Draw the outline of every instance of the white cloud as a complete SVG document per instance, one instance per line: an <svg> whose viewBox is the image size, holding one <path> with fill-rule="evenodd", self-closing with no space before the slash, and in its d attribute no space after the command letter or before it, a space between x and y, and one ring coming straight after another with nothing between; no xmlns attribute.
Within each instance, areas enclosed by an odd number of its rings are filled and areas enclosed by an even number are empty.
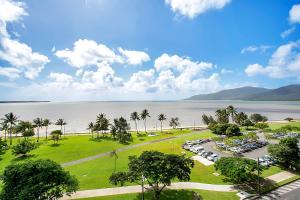
<svg viewBox="0 0 300 200"><path fill-rule="evenodd" d="M74 43L74 45L73 50L68 49L55 51L55 55L60 58L61 58L70 65L77 68L81 68L96 65L101 62L105 61L110 63L117 62L122 62L121 58L115 54L113 50L102 44L97 44L95 41L91 40L84 39L80 39Z"/></svg>
<svg viewBox="0 0 300 200"><path fill-rule="evenodd" d="M247 52L251 52L251 53L253 52L260 51L260 53L263 53L267 50L271 48L271 46L267 45L262 45L258 46L253 45L246 47L241 50L241 54L243 54Z"/></svg>
<svg viewBox="0 0 300 200"><path fill-rule="evenodd" d="M36 52L32 52L32 48L25 44L15 40L11 40L10 38L2 38L1 43L2 49L4 50L0 50L0 59L2 59L10 63L13 67L13 68L17 68L23 73L25 77L29 79L33 79L37 77L44 67L49 61L48 57L45 56Z"/></svg>
<svg viewBox="0 0 300 200"><path fill-rule="evenodd" d="M9 78L11 80L13 80L20 77L19 73L20 74L21 73L19 69L10 67L0 67L0 76L5 76Z"/></svg>
<svg viewBox="0 0 300 200"><path fill-rule="evenodd" d="M229 74L234 72L231 70L226 69L222 69L221 72L221 74Z"/></svg>
<svg viewBox="0 0 300 200"><path fill-rule="evenodd" d="M172 11L176 13L187 17L191 19L197 16L210 10L216 10L221 9L226 5L230 3L230 0L165 0L165 3L171 7Z"/></svg>
<svg viewBox="0 0 300 200"><path fill-rule="evenodd" d="M196 73L201 72L205 70L209 69L213 67L212 63L202 62L194 62L190 60L190 58L185 57L181 57L177 55L173 55L171 56L165 53L163 54L155 60L154 65L157 71L161 71L169 69L176 69L181 72L186 71L184 70L193 71Z"/></svg>
<svg viewBox="0 0 300 200"><path fill-rule="evenodd" d="M127 63L131 65L140 65L150 60L150 56L146 53L142 51L139 51L127 50L120 47L118 50L123 56Z"/></svg>
<svg viewBox="0 0 300 200"><path fill-rule="evenodd" d="M292 23L300 23L300 4L296 4L298 5L294 5L289 12L289 21Z"/></svg>
<svg viewBox="0 0 300 200"><path fill-rule="evenodd" d="M294 26L282 32L281 35L282 38L286 38L287 37L291 34L296 30L296 27Z"/></svg>
<svg viewBox="0 0 300 200"><path fill-rule="evenodd" d="M268 65L265 67L259 64L253 64L248 66L245 71L249 76L252 76L260 74L269 76L269 77L273 78L300 77L300 39L299 41L293 42L292 42L279 46L276 50L272 55L268 62Z"/></svg>
<svg viewBox="0 0 300 200"><path fill-rule="evenodd" d="M6 24L10 22L16 22L20 20L23 16L28 15L26 11L25 10L25 4L21 2L18 2L10 0L0 0L0 35L2 35L6 37L9 37L9 35L7 32L6 28Z"/></svg>
<svg viewBox="0 0 300 200"><path fill-rule="evenodd" d="M49 76L49 78L53 80L53 81L57 83L68 84L72 83L74 80L72 76L64 73L57 73L51 72Z"/></svg>
<svg viewBox="0 0 300 200"><path fill-rule="evenodd" d="M126 82L125 85L126 90L130 91L141 92L145 92L150 91L153 89L153 85L155 78L155 70L153 69L148 69L150 70L143 71L139 71L135 73L130 77L129 81Z"/></svg>

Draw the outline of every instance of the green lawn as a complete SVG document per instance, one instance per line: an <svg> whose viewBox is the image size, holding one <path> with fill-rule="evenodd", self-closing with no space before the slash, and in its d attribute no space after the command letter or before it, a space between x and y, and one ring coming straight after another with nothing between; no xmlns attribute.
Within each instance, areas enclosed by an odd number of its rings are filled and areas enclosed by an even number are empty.
<svg viewBox="0 0 300 200"><path fill-rule="evenodd" d="M53 146L53 141L50 140L46 141L45 138L41 138L39 148L31 152L32 158L45 158L53 160L59 163L62 163L75 160L86 157L113 150L121 147L126 145L118 143L118 142L113 140L109 137L104 138L98 141L96 140L92 140L90 135L75 135L73 136L67 136L63 137L58 146ZM150 137L148 136L142 136L138 137L135 132L133 135L133 139L130 145L171 137L178 135L186 134L193 132L190 130L172 130L161 133L159 131L157 136ZM12 162L18 161L13 154L12 156L10 149L4 155L0 155L0 172L2 172L7 165ZM15 144L23 138L14 138L13 144Z"/></svg>
<svg viewBox="0 0 300 200"><path fill-rule="evenodd" d="M192 190L195 192L204 200L218 200L216 199L225 200L237 200L239 199L235 192L220 192L201 190ZM189 190L170 190L162 193L161 200L189 200L193 199L193 192ZM101 197L82 199L80 200L120 200L118 199L127 200L137 200L141 199L141 194L125 194L123 195L116 195ZM152 194L150 193L149 195L149 193L145 195L145 199L147 200L151 200L152 198Z"/></svg>
<svg viewBox="0 0 300 200"><path fill-rule="evenodd" d="M283 126L288 125L300 127L300 121L293 121L291 122L287 122L279 123L273 122L275 123L269 123L269 127L272 129L277 129Z"/></svg>

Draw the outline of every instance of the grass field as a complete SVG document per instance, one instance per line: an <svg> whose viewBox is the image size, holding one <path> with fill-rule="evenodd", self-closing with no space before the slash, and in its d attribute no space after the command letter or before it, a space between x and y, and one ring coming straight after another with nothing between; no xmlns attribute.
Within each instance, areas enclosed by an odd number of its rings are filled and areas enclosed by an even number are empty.
<svg viewBox="0 0 300 200"><path fill-rule="evenodd" d="M195 192L202 198L200 199L209 200L218 200L216 199L225 200L237 200L239 199L235 192L217 192L213 191L197 190L192 190ZM189 190L174 190L170 191L166 191L162 193L161 200L189 200L193 199L193 192ZM79 199L82 200L121 200L119 199L126 200L137 200L141 199L141 194L125 194L123 195L116 195L101 197L90 198L84 199ZM152 200L152 195L151 193L147 193L146 195L145 193L145 199L148 200Z"/></svg>

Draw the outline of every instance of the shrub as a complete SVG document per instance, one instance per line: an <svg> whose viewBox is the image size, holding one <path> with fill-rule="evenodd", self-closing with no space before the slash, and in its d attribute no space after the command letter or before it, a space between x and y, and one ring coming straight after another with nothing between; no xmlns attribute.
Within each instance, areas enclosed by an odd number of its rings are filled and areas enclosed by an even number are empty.
<svg viewBox="0 0 300 200"><path fill-rule="evenodd" d="M266 123L257 123L256 122L255 127L262 130L267 128L270 126Z"/></svg>
<svg viewBox="0 0 300 200"><path fill-rule="evenodd" d="M12 147L12 153L15 155L20 155L24 156L31 151L36 148L37 148L36 144L35 143L28 140L23 140L17 144L16 145Z"/></svg>

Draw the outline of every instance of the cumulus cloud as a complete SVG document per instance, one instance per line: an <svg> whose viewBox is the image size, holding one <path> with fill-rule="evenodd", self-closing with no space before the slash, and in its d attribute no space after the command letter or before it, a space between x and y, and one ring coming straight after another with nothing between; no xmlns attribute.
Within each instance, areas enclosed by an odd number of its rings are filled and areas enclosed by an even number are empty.
<svg viewBox="0 0 300 200"><path fill-rule="evenodd" d="M140 65L144 63L144 62L148 62L150 60L150 56L146 53L142 51L127 50L120 47L118 50L122 55L127 63L131 65Z"/></svg>
<svg viewBox="0 0 300 200"><path fill-rule="evenodd" d="M5 76L11 79L15 79L20 77L20 75L24 75L27 79L33 79L37 77L44 67L49 61L48 57L41 54L37 52L33 52L31 47L24 43L12 39L7 31L6 27L7 23L16 22L20 21L23 16L29 15L25 10L25 3L8 0L0 0L0 42L1 46L0 55L0 59L1 59L9 63L12 67L1 68L1 72L0 75Z"/></svg>
<svg viewBox="0 0 300 200"><path fill-rule="evenodd" d="M221 9L226 5L230 3L230 0L182 0L165 0L166 4L171 7L172 11L176 13L187 17L191 19L197 16L210 10L217 10Z"/></svg>
<svg viewBox="0 0 300 200"><path fill-rule="evenodd" d="M55 54L58 58L62 58L65 62L74 67L79 68L87 67L89 66L96 65L101 62L105 61L110 63L117 62L121 62L121 58L115 54L112 50L105 45L101 44L97 44L95 41L91 40L84 39L80 39L74 43L74 45L73 50L68 49L60 50L56 51Z"/></svg>
<svg viewBox="0 0 300 200"><path fill-rule="evenodd" d="M289 14L289 21L292 23L300 23L300 4L296 4L298 5L295 5L290 9Z"/></svg>
<svg viewBox="0 0 300 200"><path fill-rule="evenodd" d="M259 64L252 64L248 66L245 70L245 71L248 75L249 76L253 76L261 74L262 75L266 75L272 78L300 77L300 39L299 41L293 42L292 42L279 46L276 50L272 55L268 62L268 65L265 67Z"/></svg>
<svg viewBox="0 0 300 200"><path fill-rule="evenodd" d="M128 91L143 92L151 91L155 90L153 86L153 85L155 78L155 70L153 69L148 69L150 70L143 71L139 71L133 74L127 82L125 83L125 87Z"/></svg>
<svg viewBox="0 0 300 200"><path fill-rule="evenodd" d="M268 45L262 45L258 46L252 45L247 47L246 47L241 50L241 54L248 53L246 52L251 52L251 53L259 51L261 53L267 52L265 51L273 47L270 46Z"/></svg>
<svg viewBox="0 0 300 200"><path fill-rule="evenodd" d="M48 57L45 56L36 52L33 52L31 48L27 45L18 41L10 39L11 38L2 38L1 43L2 49L4 50L0 50L0 59L2 59L10 63L13 67L13 68L17 68L19 69L19 73L23 73L25 77L29 79L33 79L37 77L44 67L49 61Z"/></svg>

